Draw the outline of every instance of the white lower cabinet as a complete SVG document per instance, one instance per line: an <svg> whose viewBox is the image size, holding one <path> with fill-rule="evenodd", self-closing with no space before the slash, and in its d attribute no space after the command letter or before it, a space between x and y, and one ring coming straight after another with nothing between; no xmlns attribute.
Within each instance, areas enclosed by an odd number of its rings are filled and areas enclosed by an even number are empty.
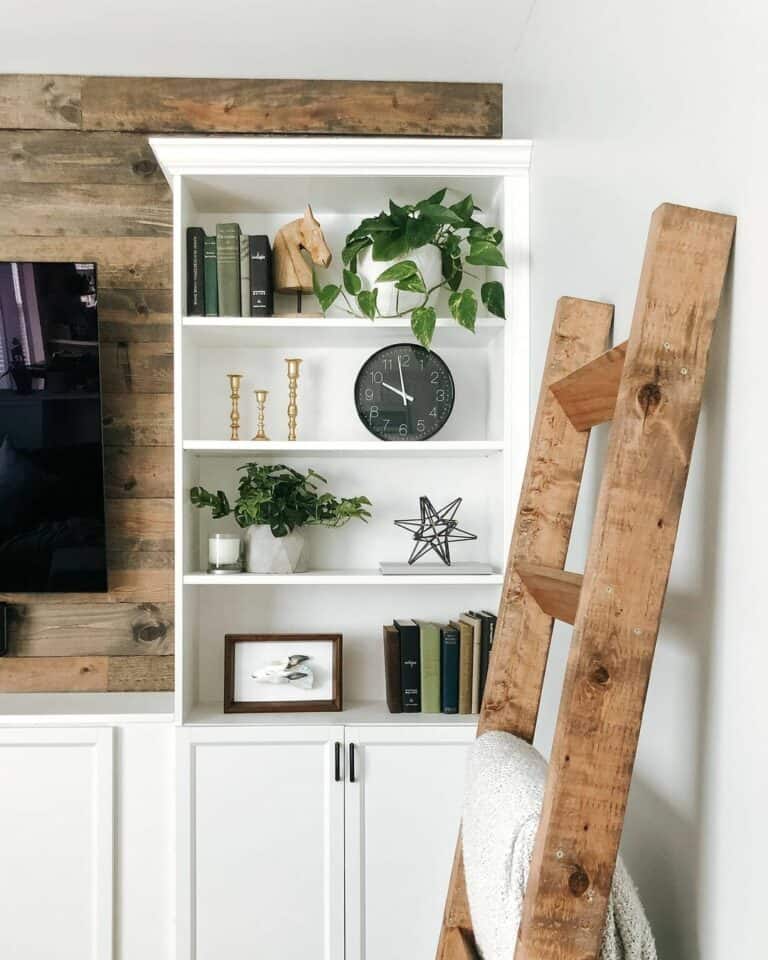
<svg viewBox="0 0 768 960"><path fill-rule="evenodd" d="M394 952L411 960L433 960L459 819L466 751L475 733L470 726L287 726L185 727L177 732L178 914L177 960L219 960L224 956L258 956L260 960L389 960Z"/></svg>
<svg viewBox="0 0 768 960"><path fill-rule="evenodd" d="M473 727L363 726L346 728L346 740L355 757L355 780L348 775L346 789L346 960L389 960L396 955L408 960L434 960L459 824L464 782L466 752L475 735Z"/></svg>
<svg viewBox="0 0 768 960"><path fill-rule="evenodd" d="M113 729L84 727L80 728L0 728L0 956L5 960L111 960L113 953Z"/></svg>

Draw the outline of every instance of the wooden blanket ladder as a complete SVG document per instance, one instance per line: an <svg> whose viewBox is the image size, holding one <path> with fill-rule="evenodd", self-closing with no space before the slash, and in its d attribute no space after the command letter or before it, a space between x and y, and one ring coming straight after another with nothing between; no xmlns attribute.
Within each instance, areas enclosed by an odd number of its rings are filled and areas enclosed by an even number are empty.
<svg viewBox="0 0 768 960"><path fill-rule="evenodd" d="M533 741L554 618L574 625L544 799L514 960L594 960L598 957L643 710L700 407L709 348L735 229L735 217L664 203L652 216L629 340L605 352L613 314L610 304L567 298L558 301L507 566L491 663L477 733L499 729ZM591 426L613 420L584 575L566 572L564 566ZM437 960L477 960L459 841L449 887Z"/></svg>

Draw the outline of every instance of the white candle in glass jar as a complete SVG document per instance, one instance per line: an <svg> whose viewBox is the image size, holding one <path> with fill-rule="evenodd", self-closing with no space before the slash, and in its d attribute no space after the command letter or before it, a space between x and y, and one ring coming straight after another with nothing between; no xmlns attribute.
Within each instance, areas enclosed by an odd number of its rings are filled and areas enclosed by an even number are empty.
<svg viewBox="0 0 768 960"><path fill-rule="evenodd" d="M240 561L241 541L239 536L230 534L216 534L209 537L208 546L209 564L212 568L231 567L239 565Z"/></svg>

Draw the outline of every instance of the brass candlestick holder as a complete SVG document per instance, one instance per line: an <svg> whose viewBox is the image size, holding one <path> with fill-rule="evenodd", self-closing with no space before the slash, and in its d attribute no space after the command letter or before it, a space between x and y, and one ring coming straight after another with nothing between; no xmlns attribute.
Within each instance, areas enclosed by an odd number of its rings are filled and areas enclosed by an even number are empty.
<svg viewBox="0 0 768 960"><path fill-rule="evenodd" d="M239 440L239 433L240 415L239 411L240 385L243 375L237 374L227 374L230 384L230 391L231 406L230 423L231 427L230 440L235 441Z"/></svg>
<svg viewBox="0 0 768 960"><path fill-rule="evenodd" d="M298 409L297 404L297 383L300 373L301 358L284 358L287 365L287 373L289 381L289 404L287 409L288 415L288 441L296 441L296 429Z"/></svg>
<svg viewBox="0 0 768 960"><path fill-rule="evenodd" d="M255 441L266 441L270 439L265 432L265 405L268 395L268 390L254 390L258 406L257 431L252 439Z"/></svg>

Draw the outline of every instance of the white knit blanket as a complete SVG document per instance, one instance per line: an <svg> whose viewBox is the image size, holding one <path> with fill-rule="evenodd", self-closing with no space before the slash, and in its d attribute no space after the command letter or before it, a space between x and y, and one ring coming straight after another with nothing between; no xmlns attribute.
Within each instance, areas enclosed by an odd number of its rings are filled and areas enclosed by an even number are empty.
<svg viewBox="0 0 768 960"><path fill-rule="evenodd" d="M471 750L463 819L463 849L467 891L476 943L483 960L511 960L514 954L531 857L542 806L547 768L545 759L529 744L507 733L489 732L480 737ZM637 893L620 858L614 875L600 960L656 960L657 956L652 934Z"/></svg>

